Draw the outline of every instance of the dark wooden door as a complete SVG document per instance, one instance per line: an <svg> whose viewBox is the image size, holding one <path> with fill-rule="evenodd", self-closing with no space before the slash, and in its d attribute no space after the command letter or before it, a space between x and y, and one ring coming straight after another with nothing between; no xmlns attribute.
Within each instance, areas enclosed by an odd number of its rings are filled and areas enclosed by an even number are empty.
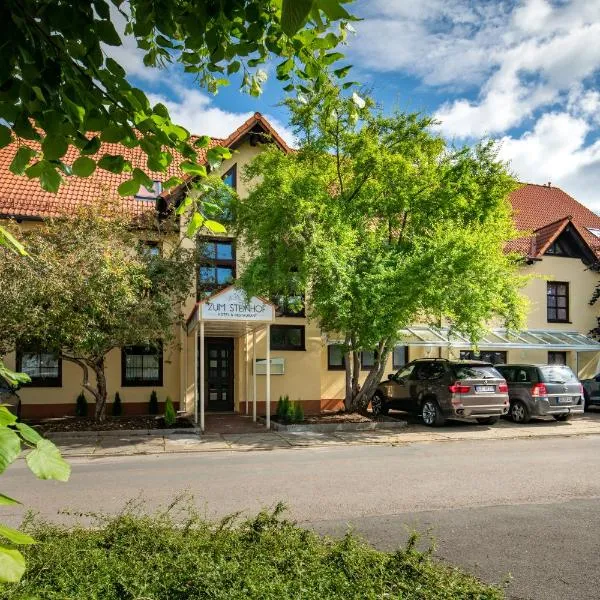
<svg viewBox="0 0 600 600"><path fill-rule="evenodd" d="M233 383L234 365L234 344L232 338L205 338L205 366L206 388L206 410L211 411L234 411L234 387Z"/></svg>

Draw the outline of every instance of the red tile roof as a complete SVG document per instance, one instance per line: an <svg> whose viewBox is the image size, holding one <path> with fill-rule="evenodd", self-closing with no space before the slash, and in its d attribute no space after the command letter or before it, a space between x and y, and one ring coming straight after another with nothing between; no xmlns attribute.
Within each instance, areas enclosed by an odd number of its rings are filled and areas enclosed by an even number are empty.
<svg viewBox="0 0 600 600"><path fill-rule="evenodd" d="M9 216L35 218L57 216L70 213L78 206L94 202L102 198L113 199L118 197L117 190L119 184L129 178L129 174L114 174L98 168L90 177L84 178L73 176L65 178L56 194L43 191L37 179L14 175L8 170L15 153L17 142L0 149L0 216ZM183 176L177 166L183 159L176 153L172 162L166 173L147 172L146 156L139 147L131 149L117 144L103 143L99 152L92 157L98 159L104 154L121 155L132 162L132 166L145 170L151 178L163 181L173 176ZM287 144L260 113L256 113L225 139L212 138L211 144L233 147L246 135L258 127L265 131L282 149L289 151ZM125 211L136 215L154 209L156 204L154 200L143 200L129 197L118 199ZM64 158L65 163L70 164L78 157L78 151L71 146ZM205 149L198 152L200 163L206 159ZM39 150L39 144L29 143L34 149Z"/></svg>
<svg viewBox="0 0 600 600"><path fill-rule="evenodd" d="M509 245L510 249L524 253L533 258L542 256L549 246L570 222L596 254L600 253L600 240L588 229L600 229L600 217L559 188L547 185L525 184L510 195L510 199L513 209L516 228L521 231L526 231L532 235L512 241Z"/></svg>

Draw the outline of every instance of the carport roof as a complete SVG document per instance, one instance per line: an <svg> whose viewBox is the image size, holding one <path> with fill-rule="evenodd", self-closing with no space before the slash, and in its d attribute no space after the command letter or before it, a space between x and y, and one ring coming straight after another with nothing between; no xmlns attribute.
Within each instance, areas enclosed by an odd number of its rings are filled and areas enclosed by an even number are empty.
<svg viewBox="0 0 600 600"><path fill-rule="evenodd" d="M401 343L413 346L455 347L461 349L470 349L476 345L480 349L534 349L557 350L600 351L600 342L578 332L572 331L540 330L536 329L513 332L502 329L493 329L475 345L467 337L449 328L435 328L428 326L416 326L400 330Z"/></svg>

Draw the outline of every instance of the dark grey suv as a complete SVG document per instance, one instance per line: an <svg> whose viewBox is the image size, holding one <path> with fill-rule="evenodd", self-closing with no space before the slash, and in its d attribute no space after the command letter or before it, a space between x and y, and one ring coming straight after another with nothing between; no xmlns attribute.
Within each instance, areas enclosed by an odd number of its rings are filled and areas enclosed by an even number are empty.
<svg viewBox="0 0 600 600"><path fill-rule="evenodd" d="M580 414L584 412L583 386L569 367L562 365L544 365L517 364L513 365L496 365L497 370L505 377L508 384L510 403L510 418L517 423L527 423L532 416L551 416L560 421L568 420L575 414Z"/></svg>
<svg viewBox="0 0 600 600"><path fill-rule="evenodd" d="M501 415L507 414L509 405L507 384L502 375L489 363L474 361L452 361L445 359L418 359L408 364L396 373L389 375L388 380L380 383L371 401L373 414L387 414L391 408L421 414L425 424L432 426L441 426L447 418L458 419L473 418L482 424L494 424Z"/></svg>

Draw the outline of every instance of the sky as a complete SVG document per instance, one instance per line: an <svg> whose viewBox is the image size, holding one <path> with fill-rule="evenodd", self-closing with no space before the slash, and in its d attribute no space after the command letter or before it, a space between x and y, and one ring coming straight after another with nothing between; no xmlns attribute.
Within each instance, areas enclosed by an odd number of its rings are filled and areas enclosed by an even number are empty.
<svg viewBox="0 0 600 600"><path fill-rule="evenodd" d="M440 133L456 145L471 144L489 136L499 141L501 154L520 181L543 184L551 182L594 210L600 213L600 0L356 0L350 10L362 19L353 25L356 31L341 50L353 66L351 79L361 81L384 108L424 112L436 116ZM152 100L165 102L173 119L194 133L225 137L256 111L263 113L283 136L291 141L285 108L279 105L285 94L274 76L270 77L259 100L241 93L236 81L213 97L177 68L162 70L144 68L139 51L129 39L112 54L130 73L132 82L146 90Z"/></svg>

